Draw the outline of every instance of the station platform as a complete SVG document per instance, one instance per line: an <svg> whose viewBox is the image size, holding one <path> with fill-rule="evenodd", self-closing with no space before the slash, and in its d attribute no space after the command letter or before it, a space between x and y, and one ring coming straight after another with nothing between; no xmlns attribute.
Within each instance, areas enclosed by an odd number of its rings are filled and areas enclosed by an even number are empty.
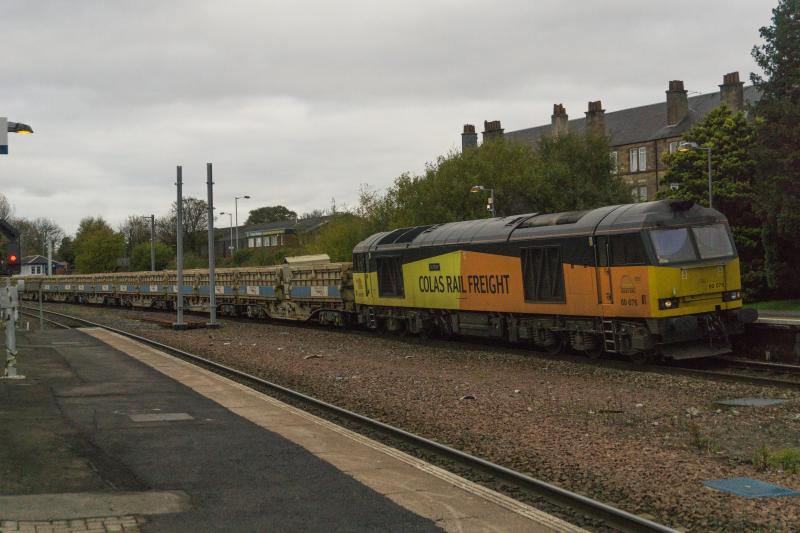
<svg viewBox="0 0 800 533"><path fill-rule="evenodd" d="M583 530L552 516L155 349L107 331L98 329L28 331L19 334L19 369L25 380L0 380L0 531L62 532L85 531L488 531L576 532Z"/></svg>

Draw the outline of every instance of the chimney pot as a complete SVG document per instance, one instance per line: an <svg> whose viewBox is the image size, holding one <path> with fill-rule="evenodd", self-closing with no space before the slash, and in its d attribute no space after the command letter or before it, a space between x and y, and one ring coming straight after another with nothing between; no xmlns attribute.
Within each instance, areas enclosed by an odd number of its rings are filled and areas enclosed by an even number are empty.
<svg viewBox="0 0 800 533"><path fill-rule="evenodd" d="M462 139L462 153L467 150L473 148L477 148L477 134L475 131L475 126L471 124L465 124L463 128Z"/></svg>
<svg viewBox="0 0 800 533"><path fill-rule="evenodd" d="M740 81L738 71L723 75L723 83L720 87L720 104L725 105L734 112L744 111L744 99L743 90L744 82Z"/></svg>
<svg viewBox="0 0 800 533"><path fill-rule="evenodd" d="M671 80L669 83L669 88L666 92L667 98L667 125L671 126L679 124L689 113L687 92L684 88L684 84L682 80Z"/></svg>
<svg viewBox="0 0 800 533"><path fill-rule="evenodd" d="M602 107L602 103L599 99L598 101L590 101L588 104L588 109L586 113L586 129L601 133L605 133L605 128L604 115L605 111Z"/></svg>
<svg viewBox="0 0 800 533"><path fill-rule="evenodd" d="M484 143L488 140L499 138L503 138L503 129L499 120L495 120L491 121L484 121L484 130L482 133Z"/></svg>
<svg viewBox="0 0 800 533"><path fill-rule="evenodd" d="M551 118L551 131L554 136L560 136L568 133L568 116L564 107L563 104L554 104L553 111Z"/></svg>

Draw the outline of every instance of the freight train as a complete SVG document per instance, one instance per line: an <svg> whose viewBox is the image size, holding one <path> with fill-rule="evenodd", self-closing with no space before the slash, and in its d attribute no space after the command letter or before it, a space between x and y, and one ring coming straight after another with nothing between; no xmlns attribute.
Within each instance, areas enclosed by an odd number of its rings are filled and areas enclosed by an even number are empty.
<svg viewBox="0 0 800 533"><path fill-rule="evenodd" d="M396 333L476 336L530 345L553 354L569 349L594 357L616 353L641 362L658 356L676 359L724 354L731 350L731 341L756 319L755 311L743 308L739 260L726 218L720 212L685 201L663 200L562 213L521 215L403 228L372 235L353 249L352 263L302 261L267 267L218 269L212 290L205 270L185 270L182 291L188 309L207 310L210 290L214 291L219 314L311 322L339 326L356 326ZM175 271L25 277L24 299L37 299L40 290L45 301L97 304L174 310L178 288Z"/></svg>

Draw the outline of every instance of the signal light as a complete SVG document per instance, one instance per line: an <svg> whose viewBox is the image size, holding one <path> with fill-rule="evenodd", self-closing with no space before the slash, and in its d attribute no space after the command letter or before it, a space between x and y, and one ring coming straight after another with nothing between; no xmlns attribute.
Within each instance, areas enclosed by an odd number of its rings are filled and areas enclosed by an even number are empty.
<svg viewBox="0 0 800 533"><path fill-rule="evenodd" d="M9 263L16 263L18 259L18 258L15 254L11 254L10 256L9 254Z"/></svg>

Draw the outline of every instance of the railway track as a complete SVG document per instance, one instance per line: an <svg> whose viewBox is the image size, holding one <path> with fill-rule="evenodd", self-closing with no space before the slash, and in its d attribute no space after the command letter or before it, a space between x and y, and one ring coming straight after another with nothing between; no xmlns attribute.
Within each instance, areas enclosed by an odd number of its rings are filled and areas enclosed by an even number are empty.
<svg viewBox="0 0 800 533"><path fill-rule="evenodd" d="M794 376L800 376L800 365L792 365L770 362L763 362L735 357L723 356L705 359L692 359L675 362L671 364L637 364L626 360L607 358L597 360L569 354L554 355L522 348L518 346L500 344L515 353L523 351L527 354L590 365L601 365L636 372L647 372L696 377L713 380L743 383L753 385L775 386L800 389L800 379ZM135 317L135 321L169 326L172 322L171 318L149 317ZM204 320L192 320L187 318L186 321L190 328L203 327ZM317 327L306 323L288 321L284 325L294 327ZM485 340L478 338L456 341L464 342L470 345L483 344ZM252 322L251 318L225 317L229 320ZM167 315L165 311L148 310L143 311ZM38 313L38 308L27 307L28 311ZM45 309L45 313L60 314ZM497 342L491 342L491 346L498 347ZM112 307L108 309L123 311L121 309Z"/></svg>
<svg viewBox="0 0 800 533"><path fill-rule="evenodd" d="M360 429L362 433L383 435L394 441L403 443L410 448L438 458L445 464L454 464L474 474L472 477L483 480L487 474L495 481L513 487L512 493L517 491L542 498L564 510L568 510L570 515L578 514L590 517L608 528L628 532L675 532L676 530L593 499L499 465L371 418L359 414L211 360L130 332L67 314L44 309L43 313L60 319L44 318L46 322L57 327L72 328L76 324L108 330L154 347L247 385L255 389L272 394L282 399L290 399L293 404L301 406L308 410L326 414L328 418L347 421L350 427ZM39 309L22 306L21 314L39 319Z"/></svg>

